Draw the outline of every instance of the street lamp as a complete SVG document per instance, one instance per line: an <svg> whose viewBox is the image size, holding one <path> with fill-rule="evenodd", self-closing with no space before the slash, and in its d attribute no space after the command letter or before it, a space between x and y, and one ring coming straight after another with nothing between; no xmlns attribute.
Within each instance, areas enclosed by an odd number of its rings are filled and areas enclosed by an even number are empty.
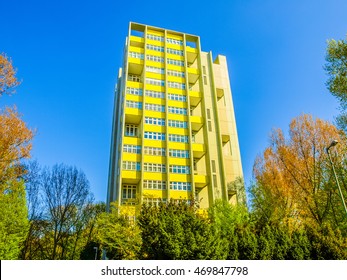
<svg viewBox="0 0 347 280"><path fill-rule="evenodd" d="M98 247L94 247L95 253L95 260L97 260L97 257Z"/></svg>
<svg viewBox="0 0 347 280"><path fill-rule="evenodd" d="M338 143L338 141L337 140L333 140L329 146L326 149L327 155L328 153L329 160L331 164L335 178L338 188L340 196L341 199L343 204L346 215L347 215L347 209L342 192L337 176L334 166L333 162L332 161L331 156L329 152L329 149L332 147L337 145Z"/></svg>

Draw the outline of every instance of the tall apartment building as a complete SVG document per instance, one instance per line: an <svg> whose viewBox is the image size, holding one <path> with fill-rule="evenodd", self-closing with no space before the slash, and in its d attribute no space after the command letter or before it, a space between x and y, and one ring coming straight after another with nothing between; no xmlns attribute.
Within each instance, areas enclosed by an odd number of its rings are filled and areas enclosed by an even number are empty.
<svg viewBox="0 0 347 280"><path fill-rule="evenodd" d="M213 62L211 53L201 51L199 36L164 29L136 23L130 23L124 51L124 62L119 74L115 97L107 204L113 201L132 207L144 203L157 203L161 201L194 199L199 202L200 208L207 208L213 204L216 199L222 199L234 204L244 196L244 188L235 188L234 181L243 176L226 57L219 54Z"/></svg>

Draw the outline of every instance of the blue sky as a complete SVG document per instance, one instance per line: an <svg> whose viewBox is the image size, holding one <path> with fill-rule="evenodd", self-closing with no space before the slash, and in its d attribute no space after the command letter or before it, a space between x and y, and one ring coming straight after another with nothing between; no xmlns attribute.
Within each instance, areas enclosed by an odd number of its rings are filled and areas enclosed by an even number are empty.
<svg viewBox="0 0 347 280"><path fill-rule="evenodd" d="M277 1L273 0L195 1L114 1L109 0L91 1L72 0L48 1L40 0L24 1L12 0L1 3L1 20L0 51L11 57L22 83L14 96L0 98L0 107L15 104L30 127L36 129L32 156L42 165L50 166L56 163L63 163L76 166L85 172L91 184L96 200L105 200L107 185L114 89L118 69L121 65L123 48L130 21L171 29L201 36L202 50L227 56L240 144L245 181L249 185L252 175L252 168L255 157L263 151L268 144L268 137L272 128L277 127L287 130L290 120L303 113L309 113L316 117L332 121L338 113L338 104L325 88L326 77L323 69L327 39L345 39L347 32L347 1L343 0L291 0Z"/></svg>

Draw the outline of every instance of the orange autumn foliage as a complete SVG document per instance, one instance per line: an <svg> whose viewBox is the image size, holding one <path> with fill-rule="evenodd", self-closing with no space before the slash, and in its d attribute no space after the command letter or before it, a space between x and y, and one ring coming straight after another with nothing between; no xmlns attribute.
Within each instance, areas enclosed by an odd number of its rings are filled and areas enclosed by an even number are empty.
<svg viewBox="0 0 347 280"><path fill-rule="evenodd" d="M264 151L263 155L257 157L253 171L257 186L253 190L255 197L255 206L258 210L266 212L266 219L270 220L285 221L298 225L304 223L320 225L328 221L333 221L337 224L341 219L341 207L329 161L325 150L333 139L340 141L332 153L334 162L340 170L344 170L342 155L347 151L345 135L333 125L320 119L314 119L309 115L302 115L292 120L290 124L288 139L281 129L274 130L270 138L270 146Z"/></svg>
<svg viewBox="0 0 347 280"><path fill-rule="evenodd" d="M0 54L0 98L3 94L7 94L9 95L15 92L14 88L18 85L20 84L15 75L17 73L12 64L11 58L10 60L5 54Z"/></svg>
<svg viewBox="0 0 347 280"><path fill-rule="evenodd" d="M7 108L4 110L0 110L0 184L10 179L14 179L19 177L19 176L23 175L24 171L21 166L20 163L22 159L30 157L30 151L32 147L31 141L33 137L34 132L28 128L23 120L21 120L19 115L15 108Z"/></svg>

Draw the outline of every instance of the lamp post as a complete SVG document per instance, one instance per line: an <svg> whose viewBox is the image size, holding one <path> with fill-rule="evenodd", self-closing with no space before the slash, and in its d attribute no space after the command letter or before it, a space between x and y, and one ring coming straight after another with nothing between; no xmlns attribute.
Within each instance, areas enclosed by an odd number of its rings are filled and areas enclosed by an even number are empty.
<svg viewBox="0 0 347 280"><path fill-rule="evenodd" d="M97 260L97 257L98 247L94 247L95 253L95 260Z"/></svg>
<svg viewBox="0 0 347 280"><path fill-rule="evenodd" d="M338 141L337 140L333 140L329 146L326 149L327 155L328 153L329 160L331 164L335 178L338 188L340 196L341 199L343 204L346 215L347 215L347 209L342 192L337 176L334 166L333 162L332 161L331 156L329 152L329 149L332 147L337 145L338 143Z"/></svg>

